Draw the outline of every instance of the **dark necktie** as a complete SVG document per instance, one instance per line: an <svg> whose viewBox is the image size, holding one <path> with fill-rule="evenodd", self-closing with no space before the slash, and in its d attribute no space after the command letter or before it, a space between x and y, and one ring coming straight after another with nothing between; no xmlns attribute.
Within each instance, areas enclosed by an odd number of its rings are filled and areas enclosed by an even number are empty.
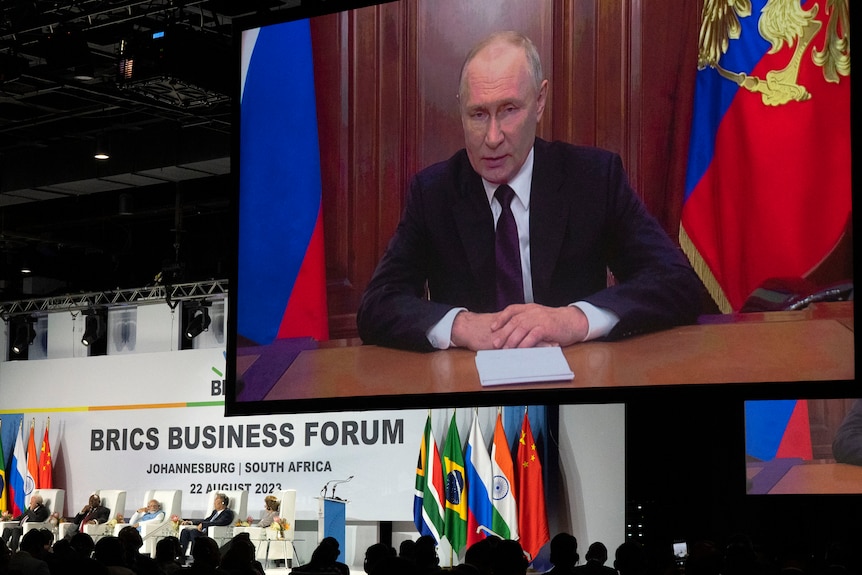
<svg viewBox="0 0 862 575"><path fill-rule="evenodd" d="M503 208L496 224L496 296L497 307L500 311L510 304L524 303L524 294L520 252L517 226L510 205L515 195L513 190L509 186L504 184L497 188L495 192L495 197Z"/></svg>
<svg viewBox="0 0 862 575"><path fill-rule="evenodd" d="M95 512L91 509L85 516L82 520L79 527L79 531L83 533L84 531L85 525L86 525L92 520L94 513Z"/></svg>

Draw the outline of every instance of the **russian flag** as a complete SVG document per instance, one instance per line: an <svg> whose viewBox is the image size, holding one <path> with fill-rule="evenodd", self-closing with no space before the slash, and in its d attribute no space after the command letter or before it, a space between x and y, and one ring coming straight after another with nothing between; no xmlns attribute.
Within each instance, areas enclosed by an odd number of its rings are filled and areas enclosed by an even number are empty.
<svg viewBox="0 0 862 575"><path fill-rule="evenodd" d="M33 491L34 487L33 479L29 476L26 459L25 443L23 437L23 419L20 423L10 464L9 489L9 505L13 516L18 516L22 514L27 507L27 501L29 494Z"/></svg>
<svg viewBox="0 0 862 575"><path fill-rule="evenodd" d="M741 12L737 3L705 2L697 79L685 195L679 242L722 311L736 311L764 280L777 277L806 277L833 251L845 233L851 213L850 92L849 69L849 19L846 4L815 0L800 2L751 0L751 12Z"/></svg>
<svg viewBox="0 0 862 575"><path fill-rule="evenodd" d="M270 344L275 338L312 337L319 341L329 339L321 201L321 178L311 32L308 20L299 20L248 31L243 34L242 61L243 74L240 110L240 176L237 322L239 335L258 344Z"/></svg>
<svg viewBox="0 0 862 575"><path fill-rule="evenodd" d="M465 459L467 483L467 547L485 538L492 530L495 522L494 517L497 513L492 503L493 483L493 473L490 457L482 434L478 424L478 417L475 413L468 437Z"/></svg>

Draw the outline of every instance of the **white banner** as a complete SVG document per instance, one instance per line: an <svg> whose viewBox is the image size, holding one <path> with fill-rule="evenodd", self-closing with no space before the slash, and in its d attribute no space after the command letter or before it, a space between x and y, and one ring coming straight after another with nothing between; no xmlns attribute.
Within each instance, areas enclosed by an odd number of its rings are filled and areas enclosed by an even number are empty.
<svg viewBox="0 0 862 575"><path fill-rule="evenodd" d="M89 494L96 489L123 489L127 491L126 516L143 504L143 493L150 489L182 489L184 517L204 517L207 493L214 490L245 490L249 492L248 514L256 519L261 513L265 494L284 489L297 489L297 519L317 518L317 500L327 482L354 477L349 483L336 485L336 496L349 500L348 519L411 521L417 451L427 411L383 411L237 417L223 417L223 351L208 349L178 352L0 363L0 416L24 414L25 434L35 420L38 451L49 418L49 437L54 469L54 487L67 489L65 515L72 516L85 504Z"/></svg>

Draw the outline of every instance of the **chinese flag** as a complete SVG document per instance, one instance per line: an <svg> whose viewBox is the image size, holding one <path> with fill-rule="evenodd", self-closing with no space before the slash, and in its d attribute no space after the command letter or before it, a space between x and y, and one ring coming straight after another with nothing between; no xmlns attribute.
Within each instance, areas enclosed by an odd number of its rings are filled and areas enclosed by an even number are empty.
<svg viewBox="0 0 862 575"><path fill-rule="evenodd" d="M525 411L517 454L518 505L518 530L522 547L533 560L542 547L550 538L546 511L541 463L530 426L528 417Z"/></svg>
<svg viewBox="0 0 862 575"><path fill-rule="evenodd" d="M46 426L40 452L39 461L39 469L37 482L39 488L48 489L53 488L52 473L52 459L48 431L48 427Z"/></svg>

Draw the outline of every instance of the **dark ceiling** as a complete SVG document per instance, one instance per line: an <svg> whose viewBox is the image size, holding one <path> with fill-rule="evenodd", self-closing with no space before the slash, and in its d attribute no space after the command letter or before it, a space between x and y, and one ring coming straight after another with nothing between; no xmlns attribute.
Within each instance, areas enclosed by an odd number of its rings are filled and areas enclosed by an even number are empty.
<svg viewBox="0 0 862 575"><path fill-rule="evenodd" d="M173 281L189 282L228 277L231 267L231 96L234 86L232 23L237 18L294 7L300 0L65 0L1 0L0 5L0 289L0 301L150 285L163 269L174 275ZM96 147L108 147L111 159L95 160ZM33 271L22 275L24 265Z"/></svg>

